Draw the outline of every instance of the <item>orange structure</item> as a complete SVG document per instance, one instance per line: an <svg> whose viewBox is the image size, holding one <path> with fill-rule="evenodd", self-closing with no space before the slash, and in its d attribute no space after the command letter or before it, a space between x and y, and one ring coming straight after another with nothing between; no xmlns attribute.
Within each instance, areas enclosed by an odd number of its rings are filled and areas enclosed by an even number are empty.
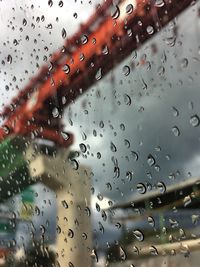
<svg viewBox="0 0 200 267"><path fill-rule="evenodd" d="M5 120L4 124L0 130L0 141L11 135L27 135L34 134L35 137L48 139L53 141L58 144L67 146L73 142L73 136L62 133L61 119L64 107L68 105L86 90L94 83L130 54L133 50L137 49L146 41L163 28L166 24L194 2L193 0L119 0L117 5L113 5L112 0L108 0L98 7L86 24L80 26L80 30L71 38L66 40L62 50L54 54L50 61L50 67L45 66L41 67L40 71L18 95L12 100L10 105L6 106L1 114Z"/></svg>

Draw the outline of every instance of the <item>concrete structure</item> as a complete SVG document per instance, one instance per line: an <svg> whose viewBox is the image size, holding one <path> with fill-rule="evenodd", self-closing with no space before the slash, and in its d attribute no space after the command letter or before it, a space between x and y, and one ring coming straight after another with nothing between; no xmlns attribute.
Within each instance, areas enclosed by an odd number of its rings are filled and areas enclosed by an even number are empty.
<svg viewBox="0 0 200 267"><path fill-rule="evenodd" d="M32 145L27 152L27 158L30 163L30 174L33 179L40 180L49 187L56 193L58 209L57 220L57 239L56 250L58 254L58 261L61 267L71 266L78 267L78 266L87 267L91 265L91 258L90 256L92 248L91 246L92 242L92 235L90 215L90 170L84 166L78 166L78 162L73 158L70 163L69 157L70 151L67 149L59 149L50 156L36 153L35 152Z"/></svg>

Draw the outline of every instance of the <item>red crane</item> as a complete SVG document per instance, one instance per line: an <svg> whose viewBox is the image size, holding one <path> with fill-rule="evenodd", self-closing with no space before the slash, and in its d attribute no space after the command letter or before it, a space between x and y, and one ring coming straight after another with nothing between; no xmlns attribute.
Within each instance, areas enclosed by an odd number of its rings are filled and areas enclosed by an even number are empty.
<svg viewBox="0 0 200 267"><path fill-rule="evenodd" d="M133 50L137 49L146 41L159 31L171 20L189 6L194 4L194 0L119 0L117 5L112 5L112 0L107 0L100 6L98 6L95 12L85 24L81 25L79 31L70 38L66 40L62 50L55 53L51 58L50 67L43 66L38 73L20 93L11 101L10 105L6 106L1 114L5 120L4 124L0 129L0 141L11 135L27 135L34 134L35 137L48 139L53 141L58 144L68 146L73 142L73 136L62 133L62 129L61 120L64 107L68 105L86 90L94 83L130 54ZM98 71L100 77L95 77Z"/></svg>

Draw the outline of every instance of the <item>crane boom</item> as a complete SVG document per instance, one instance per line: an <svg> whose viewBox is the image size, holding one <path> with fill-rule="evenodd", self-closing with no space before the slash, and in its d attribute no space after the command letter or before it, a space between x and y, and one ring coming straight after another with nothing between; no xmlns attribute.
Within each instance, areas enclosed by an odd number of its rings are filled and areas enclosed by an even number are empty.
<svg viewBox="0 0 200 267"><path fill-rule="evenodd" d="M79 96L93 84L129 55L133 50L137 49L146 41L159 31L170 21L195 1L191 0L170 0L160 1L159 5L157 1L143 0L119 0L118 5L114 6L111 0L107 0L102 6L97 7L96 11L86 24L82 25L77 33L65 42L63 50L54 54L50 63L50 69L46 66L42 67L39 72L9 105L3 109L2 116L6 119L0 131L0 141L11 135L29 135L34 133L36 137L42 137L67 146L72 143L73 138L64 139L60 134L62 127L61 120L63 109ZM56 118L52 114L55 107L59 110ZM99 73L98 77L95 75Z"/></svg>

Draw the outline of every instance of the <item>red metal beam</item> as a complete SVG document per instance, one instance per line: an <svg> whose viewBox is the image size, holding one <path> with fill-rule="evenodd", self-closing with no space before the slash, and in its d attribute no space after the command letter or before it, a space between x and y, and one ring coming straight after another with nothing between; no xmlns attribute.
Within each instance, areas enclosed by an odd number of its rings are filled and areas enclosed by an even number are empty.
<svg viewBox="0 0 200 267"><path fill-rule="evenodd" d="M99 79L95 77L97 71L101 68L102 75L104 75L133 51L159 31L171 20L194 2L193 0L163 0L164 5L159 6L155 5L155 1L143 0L132 0L134 7L133 11L126 13L126 1L120 1L115 13L114 19L110 14L110 6L113 1L109 0L100 8L94 14L85 25L82 25L80 30L71 39L66 41L65 45L66 49L66 54L59 52L54 55L52 61L53 68L50 71L45 67L41 69L41 73L33 79L30 83L11 104L16 108L11 112L7 106L2 114L7 118L0 132L0 138L1 140L12 134L21 134L28 135L33 129L28 125L33 123L39 125L40 118L52 119L51 113L55 95L57 98L61 114L64 107L69 104L80 95L94 83ZM87 42L80 41L85 33ZM106 46L108 53L104 54L103 51ZM61 101L63 96L65 96L65 102ZM45 130L42 135L45 139ZM46 138L52 138L48 134ZM96 23L95 28L91 27ZM47 113L45 108L49 109ZM127 4L131 3L128 0Z"/></svg>

